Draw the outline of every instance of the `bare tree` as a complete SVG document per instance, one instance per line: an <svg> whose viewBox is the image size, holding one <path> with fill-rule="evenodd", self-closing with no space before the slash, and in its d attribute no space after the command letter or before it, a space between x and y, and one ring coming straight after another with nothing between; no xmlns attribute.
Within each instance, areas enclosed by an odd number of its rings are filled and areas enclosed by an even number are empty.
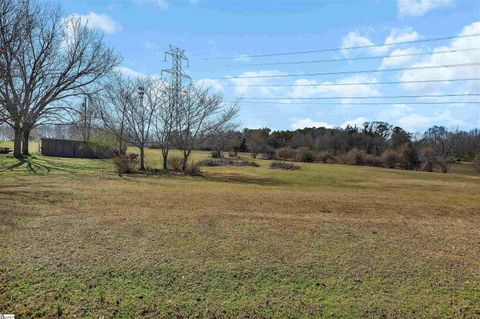
<svg viewBox="0 0 480 319"><path fill-rule="evenodd" d="M158 81L160 83L156 86L158 90L159 96L158 104L156 108L155 117L153 121L154 125L156 141L161 149L163 164L163 169L166 174L168 171L168 156L173 144L173 135L174 129L178 116L178 108L173 98L173 90L162 81Z"/></svg>
<svg viewBox="0 0 480 319"><path fill-rule="evenodd" d="M236 104L229 104L224 102L221 93L211 94L210 88L204 88L191 86L186 89L182 95L182 100L179 106L178 114L175 125L175 145L182 151L183 155L182 169L185 173L187 167L187 163L193 149L197 145L199 145L213 134L220 131L234 130L238 124L231 122L238 115L238 108Z"/></svg>
<svg viewBox="0 0 480 319"><path fill-rule="evenodd" d="M434 126L425 131L424 138L429 145L434 148L434 150L442 157L441 164L443 173L447 173L448 167L448 158L452 151L454 144L454 133L442 126Z"/></svg>
<svg viewBox="0 0 480 319"><path fill-rule="evenodd" d="M161 102L162 94L157 82L149 78L144 78L133 80L118 75L106 88L105 93L105 97L100 108L100 114L107 129L116 136L119 144L119 150L122 154L126 149L128 143L138 147L140 151L140 169L145 171L145 148L147 143L151 137L151 129L153 125L154 116L157 108Z"/></svg>
<svg viewBox="0 0 480 319"><path fill-rule="evenodd" d="M35 0L0 0L2 7L7 7L12 1L17 8L12 12L0 8L0 66L2 73L0 88L0 95L8 115L8 122L15 131L14 156L28 153L28 143L24 143L21 150L22 137L27 142L31 130L45 118L58 112L56 102L81 94L94 85L112 70L119 62L118 56L104 44L102 34L90 28L77 17L64 18L59 8L48 5L39 5Z"/></svg>

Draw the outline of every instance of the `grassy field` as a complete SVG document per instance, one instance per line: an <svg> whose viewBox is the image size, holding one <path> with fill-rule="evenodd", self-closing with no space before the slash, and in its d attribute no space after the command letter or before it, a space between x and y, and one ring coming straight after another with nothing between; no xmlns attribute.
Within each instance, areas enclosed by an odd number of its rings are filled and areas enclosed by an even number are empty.
<svg viewBox="0 0 480 319"><path fill-rule="evenodd" d="M172 177L139 175L120 178L114 174L110 161L51 158L35 155L22 161L0 156L0 313L15 313L20 318L102 318L313 318L480 318L480 177L472 175L429 173L327 164L303 164L300 171L275 171L268 168L269 161L257 160L261 167L204 168L205 177ZM150 165L160 166L159 151L149 150L147 154ZM207 153L196 152L194 158L208 157Z"/></svg>

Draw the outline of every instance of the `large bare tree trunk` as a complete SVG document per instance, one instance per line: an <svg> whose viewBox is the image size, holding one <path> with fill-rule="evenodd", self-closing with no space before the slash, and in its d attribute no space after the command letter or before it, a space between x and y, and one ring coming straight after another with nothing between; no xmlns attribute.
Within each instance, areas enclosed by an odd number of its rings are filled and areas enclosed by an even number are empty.
<svg viewBox="0 0 480 319"><path fill-rule="evenodd" d="M145 153L144 148L146 148L142 145L141 147L140 145L140 169L141 171L145 171L146 170L145 165Z"/></svg>
<svg viewBox="0 0 480 319"><path fill-rule="evenodd" d="M163 166L163 171L166 173L168 173L168 155L169 151L167 150L162 149Z"/></svg>
<svg viewBox="0 0 480 319"><path fill-rule="evenodd" d="M30 155L29 152L29 139L31 130L29 129L25 129L23 130L22 143L22 151L23 155L27 156Z"/></svg>
<svg viewBox="0 0 480 319"><path fill-rule="evenodd" d="M22 156L21 148L23 135L22 137L22 131L20 127L16 127L14 130L15 133L14 138L14 157L19 158Z"/></svg>

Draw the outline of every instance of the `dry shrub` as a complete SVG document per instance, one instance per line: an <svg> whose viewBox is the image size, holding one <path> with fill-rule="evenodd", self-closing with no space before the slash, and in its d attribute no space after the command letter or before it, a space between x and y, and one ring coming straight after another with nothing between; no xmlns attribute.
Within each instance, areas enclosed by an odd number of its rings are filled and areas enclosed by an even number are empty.
<svg viewBox="0 0 480 319"><path fill-rule="evenodd" d="M433 172L433 166L435 158L435 151L430 147L427 146L422 148L420 152L421 158L421 164L420 169L423 171Z"/></svg>
<svg viewBox="0 0 480 319"><path fill-rule="evenodd" d="M168 164L169 170L173 171L174 172L181 172L182 170L183 160L181 157L177 156L170 156L168 159Z"/></svg>
<svg viewBox="0 0 480 319"><path fill-rule="evenodd" d="M384 167L389 168L395 168L395 166L397 162L398 157L397 152L393 151L395 150L387 149L381 156L381 162Z"/></svg>
<svg viewBox="0 0 480 319"><path fill-rule="evenodd" d="M276 158L280 160L284 160L293 161L296 159L296 154L297 154L296 150L289 148L281 148L276 151Z"/></svg>
<svg viewBox="0 0 480 319"><path fill-rule="evenodd" d="M201 172L201 163L198 161L194 161L196 162L191 162L187 164L186 168L185 175L195 176L199 176L202 175Z"/></svg>
<svg viewBox="0 0 480 319"><path fill-rule="evenodd" d="M113 163L116 168L119 175L120 176L121 176L125 173L130 173L130 174L139 172L138 171L139 162L138 159L139 155L134 153L131 153L127 154L119 154L113 157L112 159Z"/></svg>
<svg viewBox="0 0 480 319"><path fill-rule="evenodd" d="M228 159L222 158L224 159L208 159L200 161L199 164L202 166L218 167L231 166L240 166L244 167L246 166L255 167L259 167L259 166L256 162L243 160L238 160Z"/></svg>
<svg viewBox="0 0 480 319"><path fill-rule="evenodd" d="M314 162L315 158L315 155L313 151L306 147L302 147L298 149L297 148L295 160L299 162L305 162L310 163Z"/></svg>
<svg viewBox="0 0 480 319"><path fill-rule="evenodd" d="M322 163L333 164L338 163L340 162L339 158L327 152L321 152L316 154L316 161Z"/></svg>
<svg viewBox="0 0 480 319"><path fill-rule="evenodd" d="M301 168L301 167L290 163L280 162L272 162L270 166L271 169L275 169L292 170L300 170Z"/></svg>
<svg viewBox="0 0 480 319"><path fill-rule="evenodd" d="M351 165L365 165L365 160L367 156L367 153L363 150L359 150L358 148L354 148L352 149L342 156L343 163Z"/></svg>
<svg viewBox="0 0 480 319"><path fill-rule="evenodd" d="M364 160L364 165L377 167L380 166L381 166L381 158L378 156L373 155L369 154L366 154Z"/></svg>

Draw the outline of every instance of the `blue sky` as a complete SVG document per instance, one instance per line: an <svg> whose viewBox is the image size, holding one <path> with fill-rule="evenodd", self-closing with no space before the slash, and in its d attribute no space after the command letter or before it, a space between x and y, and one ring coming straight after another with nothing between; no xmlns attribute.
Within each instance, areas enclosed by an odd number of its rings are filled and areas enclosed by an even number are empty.
<svg viewBox="0 0 480 319"><path fill-rule="evenodd" d="M244 57L253 54L315 50L410 41L455 35L480 34L480 2L453 0L343 1L282 1L130 0L113 1L87 0L65 0L60 2L66 15L83 15L91 27L104 31L106 40L124 57L120 71L129 75L145 74L156 75L169 66L164 60L164 53L171 44L185 49L190 62L187 71L194 80L224 92L225 100L234 100L242 96L239 120L243 127L269 127L275 129L289 129L307 126L344 126L348 124L359 124L366 120L382 120L403 127L412 132L424 130L434 124L466 129L480 127L480 104L420 104L424 102L479 101L480 96L390 99L378 97L403 95L480 94L480 81L446 82L413 84L408 82L414 80L480 78L480 66L474 65L453 68L415 69L425 66L480 63L480 40L480 36L351 50L341 50L308 54L254 58ZM363 70L383 70L402 67L402 71L298 77L227 79L217 79L232 76L283 75L310 73L345 72ZM251 65L263 63L321 60L344 59L336 62L288 65ZM249 103L246 98L283 98L272 103ZM381 85L364 84L344 86L340 83L373 83L386 81L402 82L397 84ZM338 97L343 99L298 101L299 97L315 98ZM319 86L270 87L271 84L305 85L320 84ZM344 98L352 96L376 98L356 100ZM377 57L369 60L350 60L356 57ZM211 59L220 57L235 57L231 59ZM460 52L444 52L453 50L464 50ZM368 104L351 105L358 102ZM391 103L380 105L371 103Z"/></svg>

